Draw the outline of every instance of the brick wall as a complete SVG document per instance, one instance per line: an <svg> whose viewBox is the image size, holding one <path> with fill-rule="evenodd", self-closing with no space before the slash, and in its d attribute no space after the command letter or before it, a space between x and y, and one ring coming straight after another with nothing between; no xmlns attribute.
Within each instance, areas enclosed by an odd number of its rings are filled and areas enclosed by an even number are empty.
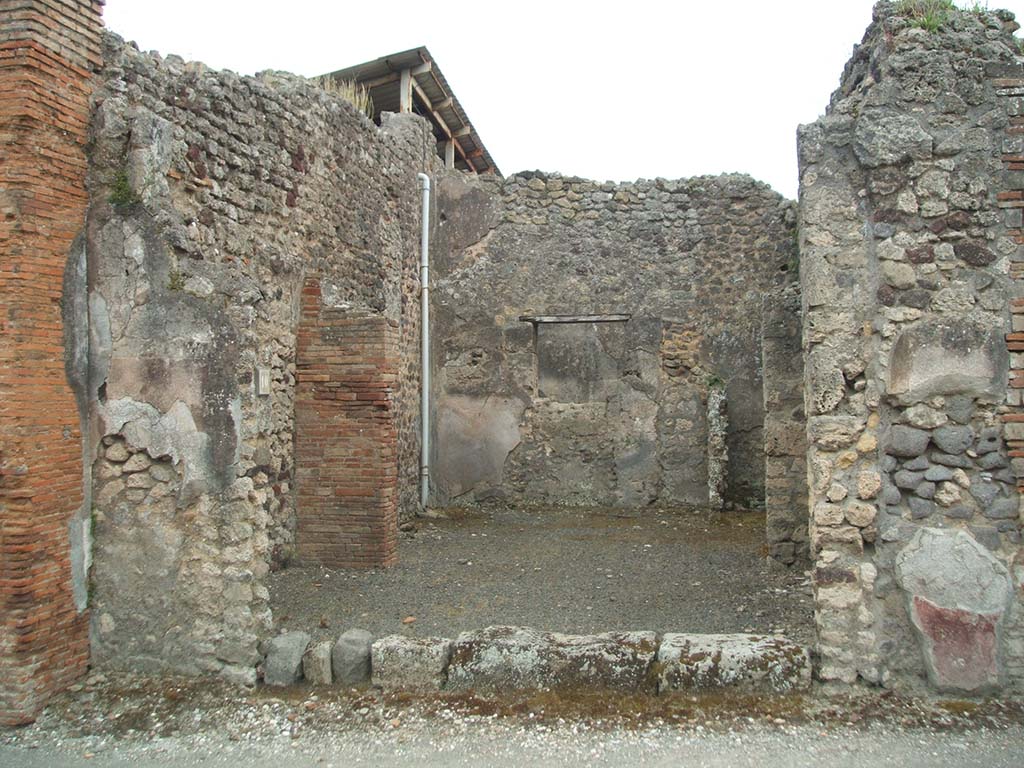
<svg viewBox="0 0 1024 768"><path fill-rule="evenodd" d="M61 314L62 280L72 243L83 224L86 208L84 143L89 112L90 71L98 64L102 0L0 0L0 325L0 640L0 724L30 722L47 699L85 671L88 657L87 614L76 609L72 593L69 524L82 505L82 441L77 403L65 375L65 349Z"/></svg>
<svg viewBox="0 0 1024 768"><path fill-rule="evenodd" d="M298 548L300 556L333 567L387 567L397 561L397 434L394 401L398 375L398 324L379 315L353 315L350 311L324 306L319 281L313 278L304 285L297 343L296 450L296 486L298 514Z"/></svg>

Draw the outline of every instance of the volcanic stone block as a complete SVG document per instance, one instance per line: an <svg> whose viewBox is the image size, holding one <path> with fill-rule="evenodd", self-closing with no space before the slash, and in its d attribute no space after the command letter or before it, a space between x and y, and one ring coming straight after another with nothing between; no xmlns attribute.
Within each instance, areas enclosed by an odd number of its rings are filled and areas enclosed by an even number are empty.
<svg viewBox="0 0 1024 768"><path fill-rule="evenodd" d="M762 636L738 634L665 634L657 656L658 670L658 691L695 691L727 688L748 691L785 692L809 688L811 679L811 664L808 650L780 636Z"/></svg>
<svg viewBox="0 0 1024 768"><path fill-rule="evenodd" d="M612 689L636 692L650 686L648 675L658 647L656 634L652 632L615 632L596 635L567 635L543 632L528 628L496 626L460 634L455 643L448 673L448 688L459 690L471 689L497 692L522 689Z"/></svg>
<svg viewBox="0 0 1024 768"><path fill-rule="evenodd" d="M282 634L270 640L267 645L267 651L264 667L264 681L267 685L284 686L295 684L302 679L303 665L303 656L310 641L310 635L304 632L296 631Z"/></svg>
<svg viewBox="0 0 1024 768"><path fill-rule="evenodd" d="M310 646L303 656L302 665L304 678L310 683L318 685L330 685L333 678L331 664L331 643L327 641L322 641Z"/></svg>
<svg viewBox="0 0 1024 768"><path fill-rule="evenodd" d="M386 690L398 690L417 693L423 693L440 690L444 686L453 643L450 639L436 638L410 638L392 635L380 639L373 643L371 650L372 683Z"/></svg>
<svg viewBox="0 0 1024 768"><path fill-rule="evenodd" d="M889 430L887 451L890 455L907 458L919 457L927 448L930 436L927 431L905 426L897 425Z"/></svg>
<svg viewBox="0 0 1024 768"><path fill-rule="evenodd" d="M341 634L331 650L331 664L334 677L336 682L342 685L357 685L368 682L371 677L371 651L373 640L371 633L365 630L357 629L352 629Z"/></svg>

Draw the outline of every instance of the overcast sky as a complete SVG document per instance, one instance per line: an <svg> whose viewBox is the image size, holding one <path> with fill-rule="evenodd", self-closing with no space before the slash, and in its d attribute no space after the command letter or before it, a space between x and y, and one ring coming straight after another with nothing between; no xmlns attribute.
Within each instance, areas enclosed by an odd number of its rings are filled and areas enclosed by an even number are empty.
<svg viewBox="0 0 1024 768"><path fill-rule="evenodd" d="M822 113L854 46L870 21L873 0L732 0L724 2L622 0L612 3L521 0L513 4L486 0L435 2L335 2L306 0L106 0L106 26L146 50L157 50L245 74L273 68L313 76L421 45L427 45L503 174L536 169L614 181L746 171L791 198L796 194L795 129ZM1024 0L991 3L1023 15Z"/></svg>

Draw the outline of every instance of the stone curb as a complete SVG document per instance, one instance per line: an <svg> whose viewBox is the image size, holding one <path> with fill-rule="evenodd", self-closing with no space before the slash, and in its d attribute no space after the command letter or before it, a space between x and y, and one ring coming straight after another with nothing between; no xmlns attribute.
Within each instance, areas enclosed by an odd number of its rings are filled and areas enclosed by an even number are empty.
<svg viewBox="0 0 1024 768"><path fill-rule="evenodd" d="M387 636L370 643L368 633L352 629L341 638L358 635L365 662L352 664L363 673L335 681L347 685L372 685L384 690L416 693L467 691L489 694L533 690L612 691L657 694L719 690L743 692L786 693L810 688L812 667L810 651L781 636L733 634L658 634L646 631L575 635L544 632L525 627L496 626L462 633L455 639ZM281 643L270 642L264 669L275 669L281 662L273 657ZM266 678L267 685L291 684L301 679L297 677L286 683L272 675ZM291 657L302 652L288 644ZM287 633L291 638L305 633Z"/></svg>

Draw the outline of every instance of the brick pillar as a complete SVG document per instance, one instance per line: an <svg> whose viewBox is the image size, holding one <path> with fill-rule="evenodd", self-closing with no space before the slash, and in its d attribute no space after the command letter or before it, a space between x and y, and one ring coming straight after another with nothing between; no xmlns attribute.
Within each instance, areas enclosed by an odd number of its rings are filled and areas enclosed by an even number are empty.
<svg viewBox="0 0 1024 768"><path fill-rule="evenodd" d="M65 352L61 311L63 274L74 239L84 225L87 201L85 144L89 111L89 79L99 62L102 0L0 0L0 724L30 723L48 698L85 672L88 659L87 614L78 610L73 599L69 526L83 504L82 434L76 400L65 375Z"/></svg>
<svg viewBox="0 0 1024 768"><path fill-rule="evenodd" d="M380 315L355 315L350 311L322 306L319 280L311 279L304 285L297 343L297 380L295 434L298 551L301 557L332 567L364 568L393 566L397 559L397 471L398 451L393 394L397 383L399 334L397 326Z"/></svg>

